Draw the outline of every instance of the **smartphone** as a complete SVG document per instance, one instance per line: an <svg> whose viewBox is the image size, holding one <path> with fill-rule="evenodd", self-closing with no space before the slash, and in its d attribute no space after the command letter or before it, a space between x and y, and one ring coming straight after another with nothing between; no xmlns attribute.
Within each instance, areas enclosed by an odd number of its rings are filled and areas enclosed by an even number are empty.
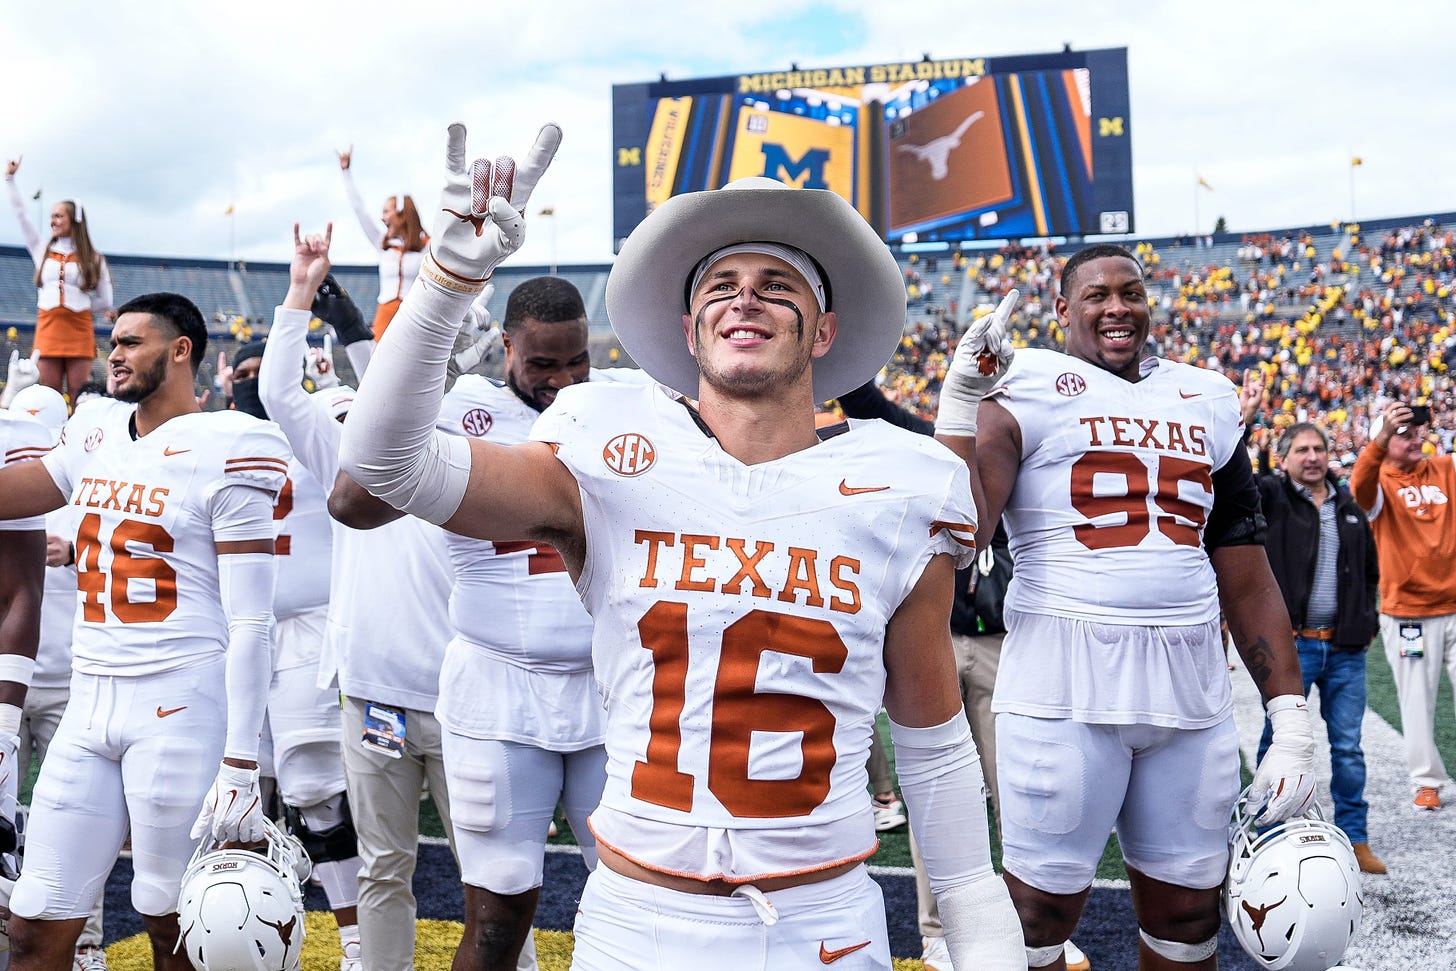
<svg viewBox="0 0 1456 971"><path fill-rule="evenodd" d="M1428 405L1420 404L1409 405L1412 412L1412 416L1410 424L1417 426L1429 424L1431 420L1431 413Z"/></svg>

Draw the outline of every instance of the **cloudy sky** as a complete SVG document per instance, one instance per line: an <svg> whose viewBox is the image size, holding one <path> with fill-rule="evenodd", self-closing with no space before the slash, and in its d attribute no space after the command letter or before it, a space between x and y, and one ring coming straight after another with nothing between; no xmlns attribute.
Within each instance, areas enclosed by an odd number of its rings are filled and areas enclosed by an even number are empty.
<svg viewBox="0 0 1456 971"><path fill-rule="evenodd" d="M336 262L374 261L345 199L334 152L353 145L357 181L371 207L398 190L432 199L440 183L446 125L457 118L469 125L471 154L522 153L544 120L562 124L564 145L531 205L555 209L555 218L534 220L520 263L604 262L611 259L611 84L809 67L1054 51L1062 48L1129 47L1135 195L1139 230L1153 236L1191 231L1196 208L1206 231L1221 214L1235 232L1350 217L1352 155L1364 158L1355 174L1354 213L1365 218L1456 210L1456 84L1450 73L1449 10L1428 0L1390 4L1328 0L1320 4L1237 0L1211 5L1156 0L1017 3L747 0L711 5L658 0L617 3L559 0L529 4L306 0L205 4L143 0L66 10L11 0L0 7L5 91L0 97L0 157L24 157L18 181L26 196L41 188L45 205L77 195L89 209L94 240L107 253L287 259L292 220L314 227L336 221ZM0 243L20 243L19 226L0 215ZM1215 191L1197 189L1200 174Z"/></svg>

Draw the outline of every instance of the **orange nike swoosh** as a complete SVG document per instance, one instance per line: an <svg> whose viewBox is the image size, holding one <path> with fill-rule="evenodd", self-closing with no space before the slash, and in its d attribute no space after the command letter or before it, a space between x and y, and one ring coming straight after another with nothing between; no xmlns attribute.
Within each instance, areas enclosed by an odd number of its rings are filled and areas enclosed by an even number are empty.
<svg viewBox="0 0 1456 971"><path fill-rule="evenodd" d="M867 493L871 493L888 490L891 486L869 487L849 487L846 480L841 480L839 487L840 493L845 496L850 496Z"/></svg>
<svg viewBox="0 0 1456 971"><path fill-rule="evenodd" d="M1201 393L1187 393L1180 390L1179 393L1181 398L1186 399L1190 399L1199 397Z"/></svg>
<svg viewBox="0 0 1456 971"><path fill-rule="evenodd" d="M821 940L819 956L822 963L828 965L852 953L869 946L871 941L867 940L858 944L834 950L827 949Z"/></svg>
<svg viewBox="0 0 1456 971"><path fill-rule="evenodd" d="M157 707L156 714L158 718L164 718L183 710L189 706L181 706L169 709L164 709L160 706Z"/></svg>
<svg viewBox="0 0 1456 971"><path fill-rule="evenodd" d="M179 449L175 450L168 446L164 448L164 456L172 456L192 451L190 449Z"/></svg>

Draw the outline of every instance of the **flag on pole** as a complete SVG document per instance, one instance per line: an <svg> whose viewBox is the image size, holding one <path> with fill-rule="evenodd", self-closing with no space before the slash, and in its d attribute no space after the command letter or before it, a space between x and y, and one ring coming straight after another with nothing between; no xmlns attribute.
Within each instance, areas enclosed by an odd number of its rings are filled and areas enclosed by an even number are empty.
<svg viewBox="0 0 1456 971"><path fill-rule="evenodd" d="M1357 167L1363 165L1363 159L1359 156L1354 156L1351 160L1351 167Z"/></svg>
<svg viewBox="0 0 1456 971"><path fill-rule="evenodd" d="M543 207L538 212L538 216L547 217L554 216L554 207Z"/></svg>
<svg viewBox="0 0 1456 971"><path fill-rule="evenodd" d="M32 196L32 201L39 201L42 196L42 189L38 188Z"/></svg>
<svg viewBox="0 0 1456 971"><path fill-rule="evenodd" d="M1214 191L1213 187L1206 181L1203 177L1199 176L1197 182L1198 185L1209 191Z"/></svg>
<svg viewBox="0 0 1456 971"><path fill-rule="evenodd" d="M229 203L226 208L224 212L224 216L230 216L234 214L235 208L234 203Z"/></svg>

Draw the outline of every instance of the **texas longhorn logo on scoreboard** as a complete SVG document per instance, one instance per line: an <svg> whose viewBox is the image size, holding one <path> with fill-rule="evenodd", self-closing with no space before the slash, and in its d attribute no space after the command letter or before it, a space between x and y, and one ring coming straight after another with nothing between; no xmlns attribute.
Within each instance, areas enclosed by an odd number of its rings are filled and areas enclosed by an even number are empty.
<svg viewBox="0 0 1456 971"><path fill-rule="evenodd" d="M854 198L854 131L850 128L832 126L820 120L745 106L740 108L737 136L734 143L727 181L752 176L767 176L799 188L829 189L848 199Z"/></svg>

